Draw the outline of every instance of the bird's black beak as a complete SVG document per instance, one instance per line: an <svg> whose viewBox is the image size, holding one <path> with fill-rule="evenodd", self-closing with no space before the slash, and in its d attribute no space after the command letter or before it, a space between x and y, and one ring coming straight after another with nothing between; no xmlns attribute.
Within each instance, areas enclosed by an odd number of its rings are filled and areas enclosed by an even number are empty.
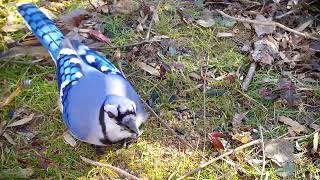
<svg viewBox="0 0 320 180"><path fill-rule="evenodd" d="M140 131L136 123L134 122L136 121L131 120L124 123L124 125L128 127L128 128L134 132L139 136L140 135Z"/></svg>

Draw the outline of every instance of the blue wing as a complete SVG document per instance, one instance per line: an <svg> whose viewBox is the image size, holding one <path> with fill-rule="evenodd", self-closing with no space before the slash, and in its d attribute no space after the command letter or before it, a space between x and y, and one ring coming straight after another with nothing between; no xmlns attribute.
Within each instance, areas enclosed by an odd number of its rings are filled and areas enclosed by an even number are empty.
<svg viewBox="0 0 320 180"><path fill-rule="evenodd" d="M81 59L89 65L93 67L99 71L105 74L111 73L114 74L118 74L122 76L123 76L121 72L107 59L99 54L95 51L80 43L78 42L80 41L71 41L72 45Z"/></svg>

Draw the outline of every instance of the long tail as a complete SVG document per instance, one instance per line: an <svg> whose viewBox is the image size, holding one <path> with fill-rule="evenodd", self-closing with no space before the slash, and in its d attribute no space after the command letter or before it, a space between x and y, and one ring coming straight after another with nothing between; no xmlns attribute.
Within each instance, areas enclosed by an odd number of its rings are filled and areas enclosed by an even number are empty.
<svg viewBox="0 0 320 180"><path fill-rule="evenodd" d="M64 38L64 36L62 33L50 18L49 18L37 7L34 4L30 3L26 3L18 5L17 6L18 11L24 19L26 24L28 27L39 40L44 47L47 48L53 59L55 62L57 59L60 48L60 45Z"/></svg>

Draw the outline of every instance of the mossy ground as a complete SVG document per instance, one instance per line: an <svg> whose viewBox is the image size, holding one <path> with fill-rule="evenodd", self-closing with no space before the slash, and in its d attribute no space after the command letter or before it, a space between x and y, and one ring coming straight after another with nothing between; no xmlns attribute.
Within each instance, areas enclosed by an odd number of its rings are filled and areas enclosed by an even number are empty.
<svg viewBox="0 0 320 180"><path fill-rule="evenodd" d="M169 36L173 40L176 47L184 47L191 51L191 56L176 56L166 57L163 61L168 64L175 61L184 65L184 70L177 70L173 68L161 79L148 75L140 69L135 62L126 62L122 68L143 99L148 99L153 94L160 95L154 107L173 129L178 129L182 136L197 149L183 148L176 137L160 125L156 118L151 114L149 121L144 127L144 133L138 141L127 148L121 148L117 146L107 147L105 155L101 156L96 155L94 148L87 144L79 142L75 149L64 143L62 134L66 129L57 106L57 98L58 94L56 82L46 77L55 75L55 68L53 63L45 66L35 65L25 65L0 62L0 82L6 81L6 86L1 86L0 91L1 98L15 90L23 80L32 80L32 85L26 89L7 106L0 111L0 117L1 121L9 119L9 111L24 106L31 112L42 115L25 127L30 131L36 134L37 138L43 140L42 146L47 147L44 156L52 161L47 170L40 167L38 158L32 150L26 155L21 155L19 148L29 146L23 142L23 137L15 133L18 129L9 129L9 133L19 145L13 146L6 142L4 138L0 139L1 149L0 169L9 169L31 167L34 171L33 178L72 179L96 179L117 178L116 174L106 168L94 167L85 163L80 159L80 155L97 161L104 162L121 168L144 179L167 179L170 175L174 179L191 169L195 168L202 162L200 154L210 157L213 151L206 135L216 129L226 132L230 131L230 123L235 113L248 112L245 124L257 129L260 125L265 127L265 138L276 138L288 132L286 126L278 123L274 120L280 115L294 117L302 113L305 107L301 105L297 108L290 108L263 100L258 93L258 89L265 84L262 80L269 79L268 86L275 86L281 75L279 71L271 68L262 68L258 70L248 92L241 94L241 83L237 78L233 84L229 80L215 81L210 81L210 86L217 87L226 94L221 96L206 96L206 118L203 117L204 99L203 92L195 87L199 84L188 77L190 72L200 73L201 67L207 63L208 71L215 71L216 76L228 72L236 72L240 65L245 71L250 63L248 57L238 51L236 45L232 40L225 38L216 38L216 33L231 30L217 25L211 28L205 28L175 23L181 20L174 10L180 3L173 1L167 1L161 5L158 13L160 22L153 27L153 33ZM232 158L248 172L241 176L234 167L224 161L219 161L192 175L196 179L254 179L260 177L259 173L261 167L254 168L242 161L246 157L252 156L256 150L249 148ZM123 29L125 23L129 18L134 20L135 16L119 15L115 17L105 17L105 29L114 35L111 39L113 45L123 45L138 41L139 37L144 37L145 33L137 33L132 29ZM308 173L315 177L319 177L319 164L314 164L308 159L301 156L296 161L295 179L305 179ZM179 107L186 107L194 114L193 118L178 120L172 113ZM27 30L22 30L14 33L0 34L0 41L7 35L17 40L24 35ZM15 10L13 6L8 6L5 10L1 10L0 22L1 26L6 22L5 18L8 12ZM85 4L81 1L72 1L68 3L66 12ZM188 98L179 97L172 102L169 98L184 90L188 90ZM245 28L238 24L235 28L241 29L240 36L245 39L250 39L250 32L245 32ZM268 165L267 169L270 179L279 179L275 173L275 169ZM187 12L194 17L199 17L199 11L195 8L190 8ZM32 57L25 56L14 59L21 61L31 60ZM108 49L103 52L110 56L114 53L115 49ZM19 163L18 158L26 159L26 164ZM316 89L317 85L312 84L307 86ZM17 23L22 23L21 18L17 17ZM5 49L4 43L1 43L0 49ZM267 107L268 111L262 110L262 106ZM319 115L315 121L319 122ZM258 137L259 133L252 136Z"/></svg>

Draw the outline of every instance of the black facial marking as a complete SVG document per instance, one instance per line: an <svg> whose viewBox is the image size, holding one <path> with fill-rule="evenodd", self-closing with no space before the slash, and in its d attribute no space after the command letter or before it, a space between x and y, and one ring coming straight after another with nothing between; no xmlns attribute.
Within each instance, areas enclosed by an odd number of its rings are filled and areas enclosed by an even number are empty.
<svg viewBox="0 0 320 180"><path fill-rule="evenodd" d="M107 113L109 117L110 118L114 118L115 120L116 116L112 113L113 112L107 111Z"/></svg>
<svg viewBox="0 0 320 180"><path fill-rule="evenodd" d="M122 113L121 113L119 104L117 108L118 113L118 117L117 115L116 120L119 122L121 122L124 117L131 114L134 115L136 115L136 113L133 109L133 111L127 110L126 112Z"/></svg>
<svg viewBox="0 0 320 180"><path fill-rule="evenodd" d="M100 142L104 144L109 144L111 143L107 137L106 129L106 125L104 119L104 103L103 103L100 109L99 116L99 121L104 137L103 139L100 139Z"/></svg>

